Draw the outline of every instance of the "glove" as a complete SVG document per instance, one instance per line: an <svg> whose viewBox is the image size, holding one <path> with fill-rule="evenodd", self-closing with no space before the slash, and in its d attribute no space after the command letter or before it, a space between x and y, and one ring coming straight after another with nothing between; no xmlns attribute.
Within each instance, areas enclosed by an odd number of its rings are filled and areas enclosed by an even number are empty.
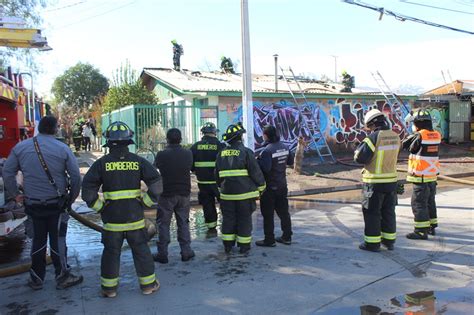
<svg viewBox="0 0 474 315"><path fill-rule="evenodd" d="M402 183L397 183L397 193L398 195L402 195L403 194L405 190L404 189L404 184Z"/></svg>

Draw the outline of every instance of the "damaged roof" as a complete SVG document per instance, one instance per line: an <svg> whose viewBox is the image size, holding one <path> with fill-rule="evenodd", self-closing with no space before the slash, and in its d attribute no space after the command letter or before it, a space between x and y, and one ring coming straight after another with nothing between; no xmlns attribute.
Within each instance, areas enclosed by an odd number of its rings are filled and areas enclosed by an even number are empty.
<svg viewBox="0 0 474 315"><path fill-rule="evenodd" d="M177 71L167 68L144 68L141 77L145 82L147 76L159 81L169 87L182 93L215 92L242 92L243 83L242 74L235 74L225 73L218 71L209 72L203 71L195 71L187 70ZM375 94L353 88L351 93L343 93L339 91L344 87L341 84L331 83L304 78L297 76L297 80L305 94ZM275 82L274 75L256 74L252 74L252 92L275 93ZM278 78L278 93L290 93L288 85L281 74ZM291 90L295 93L299 92L296 82L291 78L290 81Z"/></svg>

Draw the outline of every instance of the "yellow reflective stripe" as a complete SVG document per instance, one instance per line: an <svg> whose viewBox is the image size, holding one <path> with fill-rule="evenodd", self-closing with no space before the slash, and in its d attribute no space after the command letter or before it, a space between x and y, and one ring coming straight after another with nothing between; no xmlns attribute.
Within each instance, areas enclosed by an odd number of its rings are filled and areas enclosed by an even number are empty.
<svg viewBox="0 0 474 315"><path fill-rule="evenodd" d="M210 229L217 227L217 221L213 222L210 222L206 223L206 226Z"/></svg>
<svg viewBox="0 0 474 315"><path fill-rule="evenodd" d="M152 207L155 204L148 194L149 193L145 193L142 198L143 199L143 203L148 207Z"/></svg>
<svg viewBox="0 0 474 315"><path fill-rule="evenodd" d="M247 237L237 236L237 242L243 244L247 244L251 243L252 236L251 238L251 236Z"/></svg>
<svg viewBox="0 0 474 315"><path fill-rule="evenodd" d="M127 190L111 191L105 192L103 193L104 199L109 200L113 200L130 199L134 198L141 197L141 190L139 189L135 189L133 190Z"/></svg>
<svg viewBox="0 0 474 315"><path fill-rule="evenodd" d="M381 174L382 172L382 168L384 156L384 152L386 151L379 151L381 150L377 151L376 164L375 173L377 174Z"/></svg>
<svg viewBox="0 0 474 315"><path fill-rule="evenodd" d="M129 223L105 223L104 225L104 229L108 231L117 232L129 231L133 230L137 230L145 227L145 220L143 219L138 221Z"/></svg>
<svg viewBox="0 0 474 315"><path fill-rule="evenodd" d="M226 177L243 176L248 176L248 170L244 169L239 169L237 170L225 170L219 171L219 177Z"/></svg>
<svg viewBox="0 0 474 315"><path fill-rule="evenodd" d="M215 167L215 161L203 161L199 162L195 162L194 165L196 167Z"/></svg>
<svg viewBox="0 0 474 315"><path fill-rule="evenodd" d="M258 198L260 195L259 191L254 191L250 192L242 194L225 194L221 193L220 196L222 200L243 200L255 198Z"/></svg>
<svg viewBox="0 0 474 315"><path fill-rule="evenodd" d="M438 219L436 218L432 218L434 219L430 219L430 224L438 224Z"/></svg>
<svg viewBox="0 0 474 315"><path fill-rule="evenodd" d="M415 228L426 228L430 227L430 221L415 221Z"/></svg>
<svg viewBox="0 0 474 315"><path fill-rule="evenodd" d="M234 234L222 234L221 237L222 240L225 241L235 241L236 237L236 235Z"/></svg>
<svg viewBox="0 0 474 315"><path fill-rule="evenodd" d="M263 192L266 188L266 184L263 185L258 187L258 191L261 192Z"/></svg>
<svg viewBox="0 0 474 315"><path fill-rule="evenodd" d="M396 238L396 233L389 233L381 232L382 235L380 236L384 239L389 240L395 240Z"/></svg>
<svg viewBox="0 0 474 315"><path fill-rule="evenodd" d="M431 295L427 297L419 298L415 298L408 295L405 295L405 299L407 303L408 302L412 304L419 305L423 302L431 300L434 300L435 298L434 294Z"/></svg>
<svg viewBox="0 0 474 315"><path fill-rule="evenodd" d="M381 236L368 236L364 235L364 241L367 243L380 243L381 241Z"/></svg>
<svg viewBox="0 0 474 315"><path fill-rule="evenodd" d="M386 173L376 174L368 173L366 170L363 175L364 178L390 178L397 177L397 173L396 172L392 173Z"/></svg>
<svg viewBox="0 0 474 315"><path fill-rule="evenodd" d="M140 285L146 285L154 283L156 281L156 277L155 274L150 275L145 277L139 277L139 281Z"/></svg>
<svg viewBox="0 0 474 315"><path fill-rule="evenodd" d="M215 184L218 182L214 181L203 181L197 180L197 183L200 184Z"/></svg>
<svg viewBox="0 0 474 315"><path fill-rule="evenodd" d="M100 211L102 208L104 204L102 200L101 201L100 196L94 203L91 208L97 212L101 212Z"/></svg>
<svg viewBox="0 0 474 315"><path fill-rule="evenodd" d="M430 182L437 181L437 176L429 177L425 177L427 176L422 177L416 176L408 175L406 179L407 179L408 182L419 183L426 183Z"/></svg>
<svg viewBox="0 0 474 315"><path fill-rule="evenodd" d="M368 183L388 183L397 182L397 177L389 178L365 178L365 176L362 180L363 182Z"/></svg>
<svg viewBox="0 0 474 315"><path fill-rule="evenodd" d="M374 151L375 153L375 146L372 142L367 136L363 141L365 143L366 143L373 153Z"/></svg>
<svg viewBox="0 0 474 315"><path fill-rule="evenodd" d="M118 277L116 278L109 279L102 277L101 278L101 285L105 287L113 287L117 286L119 282L119 278Z"/></svg>

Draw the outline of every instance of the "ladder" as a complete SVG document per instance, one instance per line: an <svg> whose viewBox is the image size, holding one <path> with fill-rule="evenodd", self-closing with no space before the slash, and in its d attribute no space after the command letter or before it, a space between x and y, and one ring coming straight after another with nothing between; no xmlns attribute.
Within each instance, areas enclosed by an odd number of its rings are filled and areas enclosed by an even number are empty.
<svg viewBox="0 0 474 315"><path fill-rule="evenodd" d="M378 86L380 91L384 97L391 107L393 112L397 117L402 124L404 129L407 129L401 108L402 105L409 114L410 110L396 94L392 91L383 78L379 71L375 72L371 72L371 74ZM394 105L398 104L398 106Z"/></svg>
<svg viewBox="0 0 474 315"><path fill-rule="evenodd" d="M300 97L303 101L305 106L309 108L309 105L302 89L293 71L290 66L286 71L281 67L279 67L286 82L290 93L298 109L298 117L300 125L299 132L299 136L301 136L303 128L306 127L310 134L310 144L315 148L322 163L325 163L327 159L333 163L337 162L336 161L328 144L324 135L321 131L319 123L315 118L310 121L307 120L302 113L303 108L298 101L296 96L291 87L290 82L291 78L296 84Z"/></svg>

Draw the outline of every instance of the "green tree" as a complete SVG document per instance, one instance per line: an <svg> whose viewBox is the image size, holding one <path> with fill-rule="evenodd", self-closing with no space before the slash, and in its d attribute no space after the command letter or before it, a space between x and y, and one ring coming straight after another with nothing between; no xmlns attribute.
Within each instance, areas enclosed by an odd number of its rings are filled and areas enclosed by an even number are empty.
<svg viewBox="0 0 474 315"><path fill-rule="evenodd" d="M79 63L68 69L60 76L55 79L51 90L57 102L62 106L70 107L76 110L81 110L89 108L94 102L107 93L109 86L107 78L101 74L98 69L87 63Z"/></svg>
<svg viewBox="0 0 474 315"><path fill-rule="evenodd" d="M147 90L137 72L131 68L130 63L127 61L118 68L115 72L113 78L112 86L109 90L104 101L104 112L109 112L122 107L134 104L156 104L158 101L154 93Z"/></svg>
<svg viewBox="0 0 474 315"><path fill-rule="evenodd" d="M13 17L22 18L28 27L38 27L42 21L42 19L39 10L47 6L48 0L0 0L0 16ZM21 63L34 70L36 70L34 58L37 53L37 49L14 48L4 47L0 47L0 65L7 66L10 62L10 60L15 59Z"/></svg>

